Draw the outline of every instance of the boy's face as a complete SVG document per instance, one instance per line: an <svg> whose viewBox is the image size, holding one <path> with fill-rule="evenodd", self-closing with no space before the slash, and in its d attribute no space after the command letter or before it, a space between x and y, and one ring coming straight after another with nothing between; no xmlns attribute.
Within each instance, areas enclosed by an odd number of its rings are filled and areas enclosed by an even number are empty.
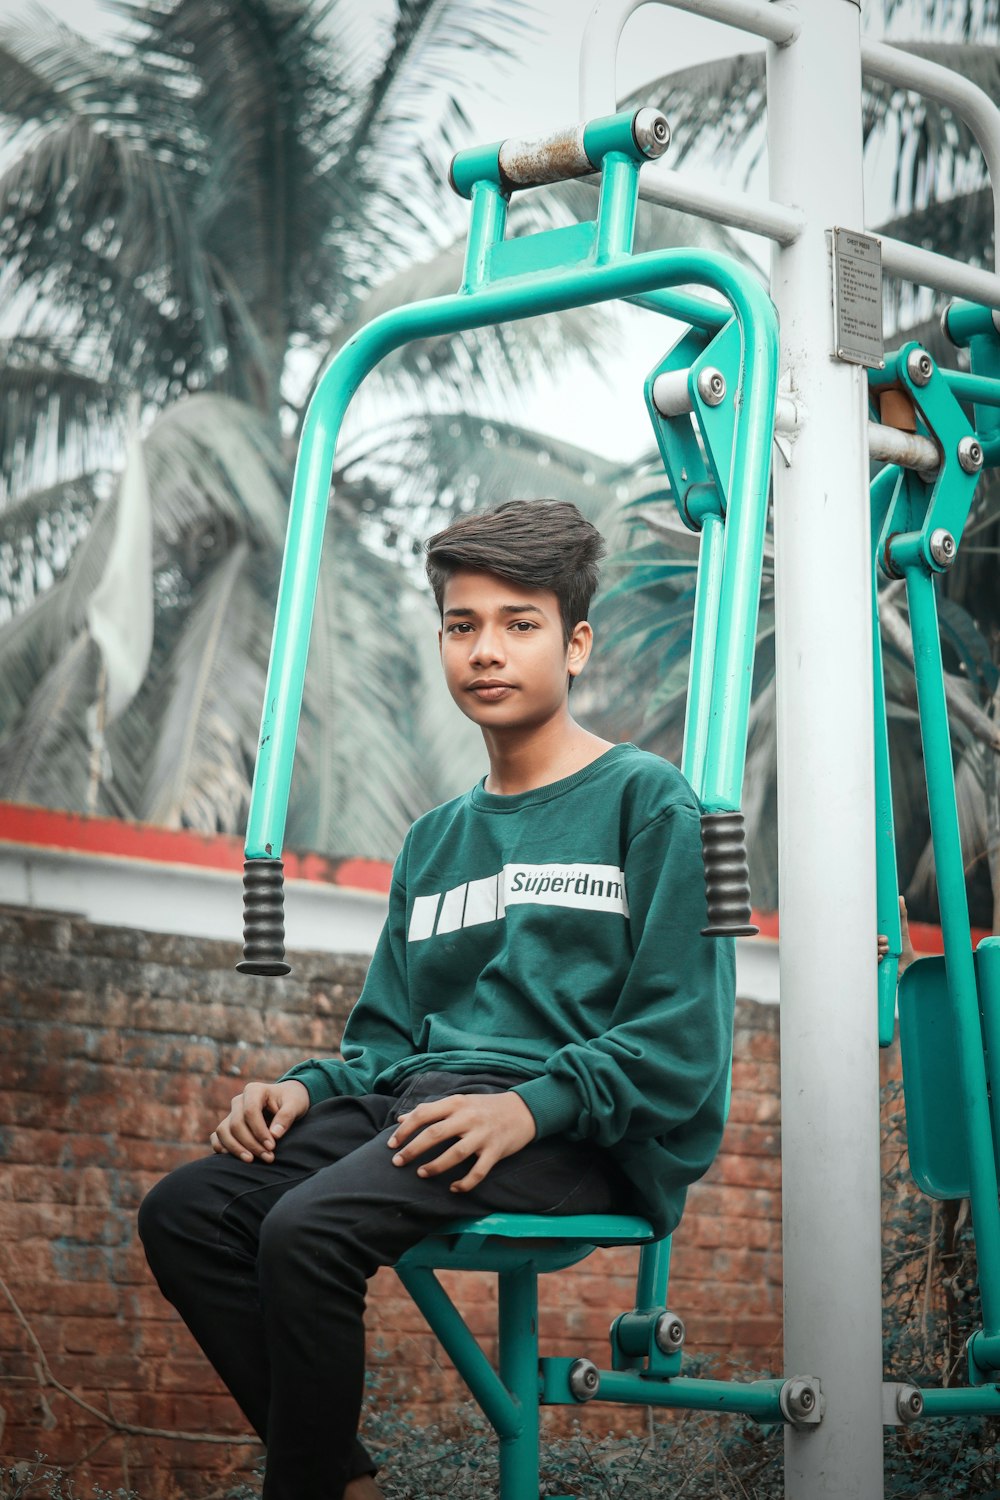
<svg viewBox="0 0 1000 1500"><path fill-rule="evenodd" d="M545 723L566 706L569 678L578 674L588 658L592 642L591 627L581 621L566 644L557 596L551 591L516 584L479 570L458 570L445 583L442 605L441 654L448 688L461 711L484 729L527 728Z"/></svg>

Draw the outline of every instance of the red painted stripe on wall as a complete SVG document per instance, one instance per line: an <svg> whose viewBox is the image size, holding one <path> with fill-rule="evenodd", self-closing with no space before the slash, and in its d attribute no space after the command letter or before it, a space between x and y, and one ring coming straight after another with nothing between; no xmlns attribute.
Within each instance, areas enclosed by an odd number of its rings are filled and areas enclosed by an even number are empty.
<svg viewBox="0 0 1000 1500"><path fill-rule="evenodd" d="M0 843L172 865L183 865L240 873L243 865L243 845L237 836L165 828L0 801ZM330 858L314 853L299 854L293 851L283 854L285 879L304 880L387 894L391 880L391 864L386 861L358 857Z"/></svg>

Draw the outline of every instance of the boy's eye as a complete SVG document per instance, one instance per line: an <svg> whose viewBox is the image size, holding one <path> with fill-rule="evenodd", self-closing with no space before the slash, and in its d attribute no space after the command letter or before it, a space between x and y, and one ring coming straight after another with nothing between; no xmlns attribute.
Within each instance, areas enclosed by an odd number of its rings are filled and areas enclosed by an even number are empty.
<svg viewBox="0 0 1000 1500"><path fill-rule="evenodd" d="M524 620L513 622L511 628L521 633L526 633L537 628L533 622Z"/></svg>
<svg viewBox="0 0 1000 1500"><path fill-rule="evenodd" d="M447 628L447 633L452 634L467 633L473 628L470 623L466 621L451 623Z"/></svg>

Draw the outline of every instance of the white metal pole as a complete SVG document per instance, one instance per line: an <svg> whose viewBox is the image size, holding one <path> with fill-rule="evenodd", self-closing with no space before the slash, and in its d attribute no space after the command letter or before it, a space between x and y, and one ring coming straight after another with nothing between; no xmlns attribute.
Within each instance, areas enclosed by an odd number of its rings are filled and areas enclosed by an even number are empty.
<svg viewBox="0 0 1000 1500"><path fill-rule="evenodd" d="M772 291L782 322L782 366L808 415L795 445L791 467L775 466L775 516L785 1348L786 1374L819 1376L826 1411L819 1426L785 1430L786 1500L880 1500L883 1494L879 1138L875 937L876 927L870 553L863 370L833 358L832 284L827 230L863 227L860 14L852 0L800 0L801 33L789 47L768 46L768 144L772 196L801 208L805 228L795 244L773 248Z"/></svg>

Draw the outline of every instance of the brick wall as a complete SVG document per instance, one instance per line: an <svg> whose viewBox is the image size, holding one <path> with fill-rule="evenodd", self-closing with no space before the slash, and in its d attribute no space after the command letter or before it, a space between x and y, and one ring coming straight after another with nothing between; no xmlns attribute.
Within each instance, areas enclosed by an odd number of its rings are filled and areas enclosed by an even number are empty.
<svg viewBox="0 0 1000 1500"><path fill-rule="evenodd" d="M364 974L364 959L299 953L290 979L265 982L235 975L235 946L98 926L63 916L0 909L0 1278L0 1458L9 1463L45 1453L51 1463L71 1469L77 1487L132 1485L144 1500L206 1497L251 1463L257 1447L230 1441L196 1442L117 1431L67 1393L125 1425L238 1437L243 1420L147 1272L134 1232L135 1210L145 1191L168 1169L198 1154L242 1079L275 1076L304 1055L332 1053ZM777 1010L741 1001L738 1012L731 1119L722 1151L707 1178L693 1190L675 1246L670 1303L687 1321L689 1350L762 1370L780 1369L780 1190ZM609 1315L631 1304L636 1252L601 1251L575 1269L543 1280L541 1324L545 1353L587 1355L606 1365ZM369 1322L373 1346L390 1354L388 1385L406 1396L415 1417L446 1422L461 1389L449 1366L392 1272L383 1272L374 1285ZM491 1277L444 1278L490 1353L496 1292ZM572 1412L595 1432L635 1422L635 1413L596 1406Z"/></svg>

